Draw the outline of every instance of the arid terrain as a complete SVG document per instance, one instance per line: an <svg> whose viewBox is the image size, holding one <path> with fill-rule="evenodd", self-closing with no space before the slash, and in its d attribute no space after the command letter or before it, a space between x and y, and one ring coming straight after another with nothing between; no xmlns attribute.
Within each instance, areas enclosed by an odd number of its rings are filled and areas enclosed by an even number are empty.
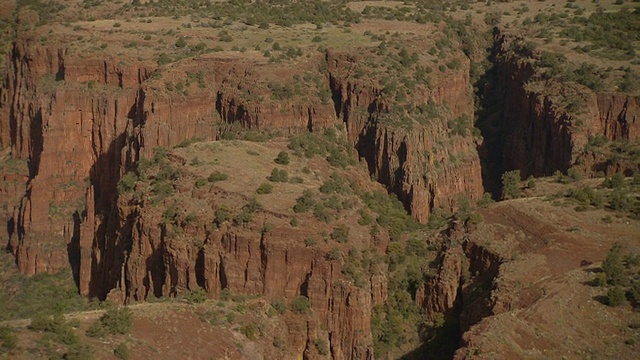
<svg viewBox="0 0 640 360"><path fill-rule="evenodd" d="M5 250L0 261L0 359L452 359L561 359L638 358L640 335L640 2L624 0L458 1L70 0L9 0L0 3L0 240Z"/></svg>

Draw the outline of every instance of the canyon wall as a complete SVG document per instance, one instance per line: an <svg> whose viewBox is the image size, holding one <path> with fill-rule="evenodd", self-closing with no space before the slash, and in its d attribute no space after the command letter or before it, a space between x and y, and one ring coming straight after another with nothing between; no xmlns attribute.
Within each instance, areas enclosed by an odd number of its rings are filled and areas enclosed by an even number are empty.
<svg viewBox="0 0 640 360"><path fill-rule="evenodd" d="M408 211L421 222L426 222L435 209L455 210L460 196L478 199L483 192L478 140L471 133L474 110L469 77L469 61L435 80L428 90L415 94L418 103L432 103L448 109L448 113L408 127L392 127L383 120L394 106L377 84L354 77L346 70L359 59L353 53L328 51L307 61L317 69L317 62L327 61L321 85L310 85L309 92L328 91L333 102L311 97L274 98L267 81L256 81L263 74L293 76L285 65L258 60L204 56L163 66L122 58L100 58L90 54L69 54L67 50L44 46L27 36L17 38L7 59L7 70L0 92L0 143L14 158L27 163L25 175L2 175L15 185L3 185L0 193L16 199L6 211L7 243L21 272L29 275L57 270L70 264L82 295L121 301L142 300L149 296L169 296L202 287L215 296L225 287L235 293L260 294L272 299L302 294L309 298L315 312L327 322L332 354L337 358L371 358L370 308L386 300L386 279L382 276L369 277L367 287L360 288L342 282L338 265L307 248L288 246L277 237L285 234L238 233L231 230L209 231L198 228L187 234L209 245L201 249L166 240L166 228L146 219L143 209L131 209L118 200L117 181L142 158L150 158L154 147L170 147L188 139L216 140L225 126L296 133L344 123L347 137L373 177L401 199ZM492 118L504 136L497 147L503 170L520 169L524 177L545 175L577 164L590 135L604 134L609 140L624 139L637 140L640 133L638 98L618 93L598 93L580 88L585 107L579 114L569 113L555 95L538 93L525 86L537 73L528 58L512 51L513 38L497 32L493 57L497 77L484 88L485 96L499 99L503 109ZM483 251L459 246L445 249L438 275L417 291L416 300L429 313L458 314L463 288L461 281L467 256L479 273L494 273L495 259L485 266L472 263ZM188 87L188 93L167 90L166 81L184 81L185 73L205 69L203 85ZM451 119L466 119L467 133L452 133ZM308 352L309 336L297 342L299 353ZM321 324L307 324L307 331L312 332ZM595 167L597 159L582 165Z"/></svg>
<svg viewBox="0 0 640 360"><path fill-rule="evenodd" d="M449 140L446 119L437 119L432 126L423 126L413 131L386 127L376 120L379 111L369 110L381 101L375 88L361 90L348 78L340 78L343 56L327 53L329 84L335 101L337 93L343 101L332 104L313 99L305 101L266 99L270 93L264 84L255 83L256 72L277 73L279 65L263 62L256 64L213 58L185 59L177 66L158 69L148 64L133 65L131 59L98 59L89 55L69 55L66 50L42 46L26 36L16 41L8 59L9 67L1 93L0 109L3 119L0 129L2 147L10 147L12 157L29 161L29 175L25 194L17 208L9 243L21 271L27 274L55 271L67 263L66 257L82 258L80 269L92 269L92 276L111 278L95 282L104 284L91 291L80 282L81 291L86 294L103 295L113 287L115 276L103 275L118 268L122 258L104 251L114 242L113 228L118 216L115 206L117 180L141 157L149 157L154 146L172 146L188 138L215 139L219 137L220 122L240 125L249 129L283 130L289 133L316 129L340 122L346 123L348 135L376 178L399 196L411 213L423 223L435 207L453 209L460 193L476 198L482 193L479 161L471 137L457 136ZM422 99L449 106L452 117L472 114L467 64L449 81L439 83ZM204 87L190 86L188 95L164 90L165 80L156 80L152 74L161 71L163 79L179 79L187 71L207 68ZM354 116L356 108L364 108L366 116Z"/></svg>
<svg viewBox="0 0 640 360"><path fill-rule="evenodd" d="M468 196L472 199L478 199L483 193L480 162L473 137L452 135L447 120L466 117L467 127L472 128L473 102L469 80L469 60L465 61L460 69L444 78L439 78L431 88L415 95L414 101L419 104L431 103L448 108L449 113L444 116L431 118L429 124L421 125L416 122L408 128L387 125L382 119L386 113L393 111L394 104L383 96L383 89L367 80L359 80L347 71L357 59L350 53L327 52L330 84L337 113L345 123L348 135L362 159L366 162L373 177L398 196L409 213L422 223L426 222L434 209L441 208L451 211L456 209L460 196Z"/></svg>
<svg viewBox="0 0 640 360"><path fill-rule="evenodd" d="M589 173L606 169L606 164L598 164L603 159L583 155L590 136L602 136L611 141L624 139L634 141L640 139L640 98L622 93L598 92L576 83L560 83L557 79L542 80L540 71L536 68L535 61L541 53L520 53L517 45L524 40L516 36L496 30L494 34L494 47L492 56L495 78L489 81L484 90L484 97L497 106L497 112L487 118L495 117L492 127L500 129L502 141L496 150L502 158L503 170L519 169L523 177L534 176L547 176L558 170L565 172L574 165ZM570 101L581 105L568 111Z"/></svg>

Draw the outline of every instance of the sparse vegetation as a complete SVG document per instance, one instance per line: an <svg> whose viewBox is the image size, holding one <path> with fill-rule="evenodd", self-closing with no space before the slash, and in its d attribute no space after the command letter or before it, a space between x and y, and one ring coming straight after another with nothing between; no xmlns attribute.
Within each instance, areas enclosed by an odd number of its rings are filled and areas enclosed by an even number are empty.
<svg viewBox="0 0 640 360"><path fill-rule="evenodd" d="M271 174L268 179L273 182L288 182L288 173L286 170L274 168L271 173Z"/></svg>
<svg viewBox="0 0 640 360"><path fill-rule="evenodd" d="M269 184L271 183L263 183L256 189L256 193L260 195L273 193L272 192L273 190L273 185Z"/></svg>
<svg viewBox="0 0 640 360"><path fill-rule="evenodd" d="M304 314L308 313L311 309L311 306L308 298L304 296L297 296L292 300L291 305L291 311L297 314Z"/></svg>
<svg viewBox="0 0 640 360"><path fill-rule="evenodd" d="M114 335L119 334L124 335L129 333L133 324L133 316L130 310L125 307L108 309L99 319L95 321L87 331L87 336L94 337L103 337L109 335Z"/></svg>
<svg viewBox="0 0 640 360"><path fill-rule="evenodd" d="M0 354L5 354L10 351L17 347L17 337L14 331L10 328L5 326L0 326Z"/></svg>
<svg viewBox="0 0 640 360"><path fill-rule="evenodd" d="M120 343L114 350L114 356L119 359L122 360L128 360L129 358L129 352L128 348L125 343Z"/></svg>
<svg viewBox="0 0 640 360"><path fill-rule="evenodd" d="M503 198L508 199L518 199L521 195L521 176L519 170L506 171L502 176L502 194Z"/></svg>
<svg viewBox="0 0 640 360"><path fill-rule="evenodd" d="M219 171L215 171L209 175L207 180L212 183L213 183L226 180L228 179L228 175Z"/></svg>
<svg viewBox="0 0 640 360"><path fill-rule="evenodd" d="M284 165L288 165L290 162L290 158L288 153L282 150L274 160L275 163L277 164Z"/></svg>
<svg viewBox="0 0 640 360"><path fill-rule="evenodd" d="M485 186L496 198L513 199L560 187L553 202L585 214L617 235L618 227L640 218L640 171L636 171L640 153L628 121L607 122L603 134L586 119L606 96L623 92L632 102L640 87L637 52L639 11L634 4L568 1L555 9L547 1L514 4L507 10L506 1L403 2L243 1L120 1L84 0L70 13L63 1L22 0L10 20L0 19L0 61L25 61L35 54L8 44L15 39L31 39L43 49L62 49L70 65L74 54L116 54L119 64L104 63L108 76L94 78L54 69L21 91L42 106L77 88L89 93L93 108L112 118L113 100L127 127L94 124L92 143L104 145L85 185L56 186L47 221L64 225L64 241L47 243L37 259L40 267L53 246L73 257L79 230L85 240L86 221L94 218L100 232L92 248L91 271L107 276L97 282L113 286L123 261L130 272L137 262L155 267L159 265L139 254L135 237L141 232L163 243L152 242L154 255L166 262L166 250L190 249L186 287L182 280L169 293L194 308L207 299L205 291L192 285L210 281L201 277L212 256L224 258L226 271L236 265L219 250L220 237L260 239L260 252L285 233L296 234L287 244L341 269L330 286L367 291L379 277L384 279L389 298L374 308L371 323L376 358L397 358L416 348L412 356L422 357L418 346L434 351L458 340L460 325L447 314L426 313L416 305L419 290L437 278L445 250L472 240L482 221L494 221L496 208L521 202L494 204L488 192L477 203L487 220L478 214L472 200L460 188ZM96 307L78 295L71 274L48 276L39 273L31 278L11 276L0 291L0 320L32 316L31 330L40 332L48 348L60 347L50 358L92 358L92 349L76 339L74 327L62 321L61 313ZM504 69L518 69L530 105L552 113L559 121L550 128L534 126L544 136L545 156L560 158L554 136L562 136L572 146L553 185L546 179L521 179L519 170L505 171L500 179L464 179L466 166L476 166L480 153L483 174L497 174L515 163L506 158L505 137L525 137L530 129L515 127L512 134L503 129L520 111L503 103L482 104L484 94L498 88L501 98L522 94L502 85ZM614 246L593 281L610 306L639 303L638 257ZM219 309L199 314L206 322L242 333L247 339L235 343L243 357L243 341L264 338L284 357L289 355L283 333L263 335L265 324L254 319L254 304L222 302L243 297L223 289ZM6 160L0 161L0 171L37 185L47 167L39 167L38 132L54 124L7 128ZM9 250L28 250L23 224L28 195L14 204L4 204L9 223ZM313 315L305 284L271 304L269 317L288 312ZM128 333L126 315L110 310L86 332L91 337ZM471 284L475 265L461 264L465 305L479 306L492 284ZM177 124L180 106L158 118L162 98L173 102L209 99L206 107L189 109L189 124ZM333 330L318 326L309 354L331 355L327 338ZM585 237L592 230L582 222L562 224L562 236ZM0 327L0 354L15 349L15 334L11 328ZM86 199L67 205L57 200L94 190L94 208L87 208ZM126 340L118 338L107 344L117 358L129 358ZM530 173L553 172L532 161L517 163ZM457 99L457 89L441 87L449 78L462 81L463 97ZM153 273L144 279L147 290L164 289ZM120 168L128 170L121 178L94 173ZM22 195L24 189L7 182L0 190ZM174 149L158 148L146 159L150 144L175 144ZM513 147L520 153L536 148L525 140ZM257 180L231 161L237 161L264 178ZM591 134L583 151L590 156L575 159L585 136ZM46 114L29 114L32 119L55 117L50 103ZM505 42L490 44L492 26ZM158 70L140 70L133 82L129 69L148 69L157 62ZM117 203L100 198L117 189ZM428 224L419 224L406 210L423 220L429 213ZM602 186L593 177L595 169L601 170ZM383 20L387 30L375 29L376 20ZM113 258L107 247L127 254ZM237 290L232 278L219 281ZM206 138L226 141L194 144ZM224 146L236 149L212 156ZM492 126L474 128L487 118ZM287 151L280 151L286 134L288 140ZM64 175L78 168L69 162ZM477 92L469 91L468 74ZM456 237L461 224L465 239ZM245 272L245 282L256 273ZM277 121L278 131L267 130Z"/></svg>

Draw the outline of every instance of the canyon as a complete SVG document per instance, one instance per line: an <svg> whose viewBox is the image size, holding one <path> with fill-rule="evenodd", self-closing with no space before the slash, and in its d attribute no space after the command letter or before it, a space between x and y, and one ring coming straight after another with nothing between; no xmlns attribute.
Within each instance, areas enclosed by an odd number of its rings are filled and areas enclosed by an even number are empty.
<svg viewBox="0 0 640 360"><path fill-rule="evenodd" d="M500 197L499 175L508 170L519 170L523 179L579 169L587 178L602 170L608 177L619 171L631 175L640 170L636 161L612 160L586 146L597 135L612 141L638 142L640 135L640 97L630 93L592 90L584 86L547 80L545 89L535 88L542 76L535 63L541 52L522 52L519 33L495 27L491 38L474 39L490 48L489 64L479 79L471 71L482 51L466 56L458 39L447 56L460 64L432 75L429 84L406 87L406 101L369 65L368 60L387 61L370 48L313 50L292 62L271 62L256 50L245 55L214 52L160 65L148 58L131 54L84 53L39 41L35 32L19 29L7 55L0 94L0 149L5 160L0 187L3 205L0 217L7 230L0 237L21 273L31 276L70 268L81 296L125 304L204 290L209 298L218 298L224 289L234 294L259 296L269 301L307 297L314 315L288 320L289 356L320 357L312 341L325 338L334 359L373 359L375 342L371 322L374 312L388 302L391 273L384 264L365 274L361 284L345 275L346 262L331 258L329 244L308 247L300 240L332 231L332 225L290 211L306 185L310 188L331 177L331 165L323 159L296 160L298 168L311 167L317 178L295 172L305 179L304 185L281 188L246 225L212 224L215 212L225 206L239 212L269 171L268 164L246 173L247 156L222 149L221 162L237 185L254 178L245 189L224 184L198 189L192 185L205 171L186 166L205 156L198 144L234 148L228 134L270 134L267 142L241 142L243 152L255 151L272 157L287 149L285 137L318 136L332 128L347 145L345 152L356 160L341 173L361 190L393 193L416 223L425 224L439 215L459 212L465 201L478 202L486 191ZM518 275L511 257L518 250L526 262L559 255L536 241L561 231L560 223L546 229L543 221L521 209L528 208L568 216L539 204L503 202L479 211L486 220L480 224L454 219L422 239L433 246L434 261L420 269L431 271L417 287L412 300L432 323L441 316L445 324L455 323L453 337L461 340L462 347L449 353L460 359L475 347L505 352L480 329L499 328L500 314L527 307L542 297L536 285L507 296ZM187 169L172 184L176 195L168 200L153 200L153 182L140 176L141 163L157 158L160 148L169 149L165 161L173 167ZM383 257L398 239L385 227L377 233L360 224L355 210L335 218L351 226L352 247ZM588 248L589 263L601 261L612 242L598 229L578 240L561 234L552 241L562 247ZM134 195L121 192L119 187L127 173L139 176ZM433 39L415 39L412 35L397 41L411 48L429 48ZM569 110L565 99L570 95L583 99L580 111ZM430 55L419 53L414 61L419 66L435 65ZM297 85L304 87L292 95L278 96L275 90ZM167 221L166 212L173 204L184 212ZM495 244L525 229L526 234L496 248ZM569 269L552 268L550 275L540 268L539 276L558 276ZM202 220L192 223L182 219L191 209ZM186 91L169 91L167 83L186 84ZM397 113L413 119L409 124L393 122ZM292 219L302 219L304 226L290 227ZM349 245L337 244L343 255L350 251ZM622 239L635 231L619 230ZM352 201L365 208L363 197ZM431 32L441 25L424 25Z"/></svg>

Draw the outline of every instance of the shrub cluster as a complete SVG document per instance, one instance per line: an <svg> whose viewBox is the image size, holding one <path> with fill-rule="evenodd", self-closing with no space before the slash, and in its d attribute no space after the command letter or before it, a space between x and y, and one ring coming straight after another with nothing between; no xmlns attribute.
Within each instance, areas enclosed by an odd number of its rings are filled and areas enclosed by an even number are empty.
<svg viewBox="0 0 640 360"><path fill-rule="evenodd" d="M133 316L130 309L126 307L122 307L120 308L113 308L108 310L97 320L91 325L86 334L91 337L103 337L107 335L114 335L119 334L123 335L129 333L133 325Z"/></svg>

